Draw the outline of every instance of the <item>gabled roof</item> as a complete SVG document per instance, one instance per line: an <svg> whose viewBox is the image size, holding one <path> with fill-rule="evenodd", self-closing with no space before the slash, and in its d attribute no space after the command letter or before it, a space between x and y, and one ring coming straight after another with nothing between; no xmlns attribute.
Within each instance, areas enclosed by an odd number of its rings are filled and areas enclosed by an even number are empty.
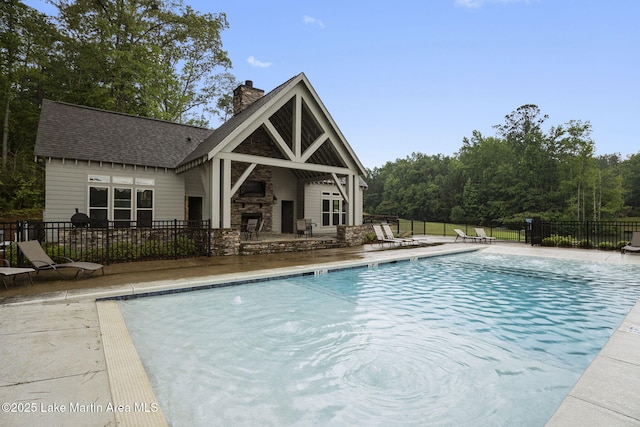
<svg viewBox="0 0 640 427"><path fill-rule="evenodd" d="M317 106L316 120L320 116L333 137L330 145L335 144L342 153L339 162L347 159L358 171L361 176L366 174L365 169L349 145L304 74L300 73L274 89L220 126L217 130L185 125L47 100L43 101L35 148L35 156L168 168L184 171L210 159L229 144L239 143L235 139L242 130L262 124L258 120L265 111L271 111L277 103L287 99L299 88L303 87L308 100ZM326 164L326 154L318 154L318 157L310 157L306 160ZM319 174L304 174L300 172L300 177L308 179ZM295 164L291 161L291 167L296 168Z"/></svg>
<svg viewBox="0 0 640 427"><path fill-rule="evenodd" d="M48 100L44 100L42 106L35 147L35 155L41 157L72 159L167 168L176 168L186 156L190 154L199 144L212 134L214 130L86 107Z"/></svg>
<svg viewBox="0 0 640 427"><path fill-rule="evenodd" d="M209 153L226 139L231 133L242 125L257 111L270 101L278 96L290 83L299 76L295 76L274 89L250 105L239 113L233 116L223 124L206 140L189 155L184 160L181 165L184 165L202 158L207 157Z"/></svg>
<svg viewBox="0 0 640 427"><path fill-rule="evenodd" d="M297 86L301 85L308 92L310 99L317 105L321 115L336 136L335 144L339 144L347 154L350 163L354 164L360 175L366 175L366 170L352 149L303 72L288 80L265 95L223 124L193 152L185 158L179 168L185 170L212 158L215 154L224 149L226 145L236 143L235 139L238 134L247 127L258 125L257 121L263 112L267 111L277 103L290 97L295 91ZM292 163L291 167L296 168Z"/></svg>

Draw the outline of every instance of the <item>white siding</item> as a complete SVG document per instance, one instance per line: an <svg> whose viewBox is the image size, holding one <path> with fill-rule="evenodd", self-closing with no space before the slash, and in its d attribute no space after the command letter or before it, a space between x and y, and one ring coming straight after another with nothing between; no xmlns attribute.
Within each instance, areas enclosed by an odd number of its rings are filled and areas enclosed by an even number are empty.
<svg viewBox="0 0 640 427"><path fill-rule="evenodd" d="M203 219L210 218L210 203L208 202L210 189L209 174L209 163L207 163L189 170L181 174L183 176L185 183L185 197L201 197L203 201L202 211Z"/></svg>
<svg viewBox="0 0 640 427"><path fill-rule="evenodd" d="M339 192L335 185L330 183L311 183L306 185L305 190L305 198L304 202L305 210L304 218L310 218L315 225L314 232L325 233L333 233L336 229L335 225L329 226L322 226L322 198L328 198L321 193L326 192L332 193L330 198L343 198L334 194ZM355 202L356 206L354 225L360 225L362 222L362 211L363 189L359 185L356 191L357 193Z"/></svg>
<svg viewBox="0 0 640 427"><path fill-rule="evenodd" d="M76 208L81 212L88 213L88 201L89 175L96 175L124 177L139 178L154 180L154 186L143 186L154 189L154 220L161 220L184 219L184 207L185 191L184 179L172 170L138 167L128 166L124 167L120 164L66 160L51 159L46 161L45 213L44 221L69 221ZM136 185L131 185L132 188L143 187ZM106 184L111 187L115 184Z"/></svg>

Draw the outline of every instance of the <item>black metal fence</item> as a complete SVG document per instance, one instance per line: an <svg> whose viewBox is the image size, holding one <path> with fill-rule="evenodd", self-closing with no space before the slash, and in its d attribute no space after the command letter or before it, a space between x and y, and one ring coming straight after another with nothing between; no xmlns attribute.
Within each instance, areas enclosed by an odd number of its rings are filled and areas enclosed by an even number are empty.
<svg viewBox="0 0 640 427"><path fill-rule="evenodd" d="M494 223L486 225L439 223L402 219L398 219L394 225L398 233L410 231L415 234L429 234L447 236L456 236L455 228L461 229L468 235L475 235L474 228L479 227L484 228L488 236L501 240L526 243L534 245L587 248L595 248L607 250L618 249L629 242L634 231L640 231L640 222L634 221L546 221L538 219L532 219L524 222Z"/></svg>
<svg viewBox="0 0 640 427"><path fill-rule="evenodd" d="M531 243L546 246L577 247L584 248L617 249L629 242L634 231L640 231L640 222L630 221L550 221L534 220L531 225Z"/></svg>
<svg viewBox="0 0 640 427"><path fill-rule="evenodd" d="M50 257L63 256L78 261L88 261L106 264L139 260L166 259L211 255L211 232L210 221L191 221L171 220L146 222L138 224L134 221L128 222L125 227L121 222L105 221L98 225L84 224L79 226L69 222L30 222L22 221L11 223L0 223L0 259L4 258L10 260L12 266L28 264L17 247L16 241L39 240Z"/></svg>

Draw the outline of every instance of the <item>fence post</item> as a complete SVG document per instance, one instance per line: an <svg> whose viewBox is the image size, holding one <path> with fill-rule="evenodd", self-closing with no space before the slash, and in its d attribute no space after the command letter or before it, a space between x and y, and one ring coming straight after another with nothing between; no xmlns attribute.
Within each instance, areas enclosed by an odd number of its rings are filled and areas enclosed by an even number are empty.
<svg viewBox="0 0 640 427"><path fill-rule="evenodd" d="M107 220L106 225L104 229L106 234L106 254L105 258L107 264L110 264L110 238L109 223Z"/></svg>
<svg viewBox="0 0 640 427"><path fill-rule="evenodd" d="M211 226L211 220L206 220L207 234L206 232L207 238L207 256L210 257L211 257L211 231L212 233Z"/></svg>
<svg viewBox="0 0 640 427"><path fill-rule="evenodd" d="M16 225L16 233L15 239L16 237L16 242L18 242L22 241L22 232L23 234L22 226L22 222L17 220ZM17 250L17 265L21 267L24 265L24 260L22 252L19 250Z"/></svg>
<svg viewBox="0 0 640 427"><path fill-rule="evenodd" d="M173 226L174 246L174 259L178 259L178 245L177 226L177 219L174 219L173 222Z"/></svg>

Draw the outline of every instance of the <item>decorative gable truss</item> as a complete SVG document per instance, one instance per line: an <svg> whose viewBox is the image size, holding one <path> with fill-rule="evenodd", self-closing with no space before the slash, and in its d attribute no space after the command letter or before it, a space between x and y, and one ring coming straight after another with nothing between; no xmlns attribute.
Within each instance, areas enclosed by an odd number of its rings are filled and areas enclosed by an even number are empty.
<svg viewBox="0 0 640 427"><path fill-rule="evenodd" d="M220 186L212 185L212 221L227 229L230 225L231 197L259 165L289 169L303 183L325 180L333 180L347 206L347 225L355 225L360 221L356 208L362 204L358 190L360 177L365 175L364 168L304 75L300 74L289 82L276 95L263 104L230 133L224 140L208 153L208 159L212 161L212 179L220 178ZM235 182L231 183L231 162L240 162L248 165L242 174ZM259 154L255 154L254 144L262 144Z"/></svg>

